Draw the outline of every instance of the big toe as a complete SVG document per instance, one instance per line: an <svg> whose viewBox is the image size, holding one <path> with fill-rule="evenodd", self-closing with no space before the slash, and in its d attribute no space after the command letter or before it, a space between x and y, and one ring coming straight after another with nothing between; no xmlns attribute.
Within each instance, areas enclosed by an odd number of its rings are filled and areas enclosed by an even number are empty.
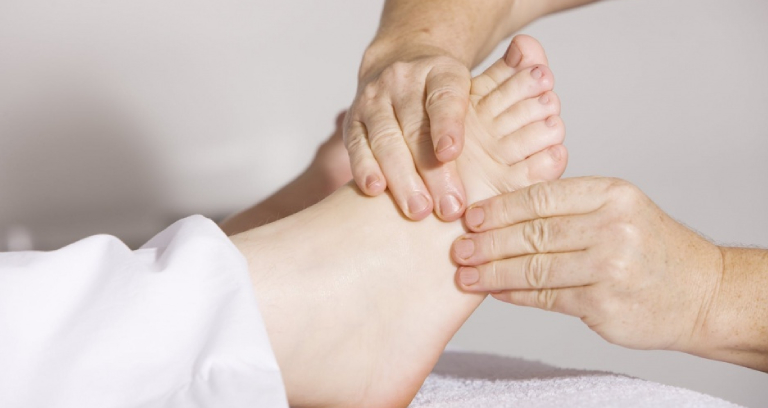
<svg viewBox="0 0 768 408"><path fill-rule="evenodd" d="M516 74L535 65L548 65L547 56L541 44L535 38L525 35L517 35L511 41L504 56L498 60L482 73L472 80L471 95L475 97L483 97L497 88L503 83Z"/></svg>

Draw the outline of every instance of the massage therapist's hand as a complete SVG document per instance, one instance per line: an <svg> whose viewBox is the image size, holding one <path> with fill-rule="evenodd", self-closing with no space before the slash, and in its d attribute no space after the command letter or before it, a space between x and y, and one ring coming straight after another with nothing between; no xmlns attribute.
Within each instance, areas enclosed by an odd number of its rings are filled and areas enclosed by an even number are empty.
<svg viewBox="0 0 768 408"><path fill-rule="evenodd" d="M380 194L389 187L398 205L407 217L414 220L421 220L434 210L441 219L451 221L459 218L465 209L466 195L453 161L460 155L464 141L464 122L468 108L470 88L470 72L466 66L454 58L444 55L437 49L428 49L406 55L395 55L373 66L362 64L358 92L346 118L344 137L350 157L353 176L360 189L367 194L373 196Z"/></svg>
<svg viewBox="0 0 768 408"><path fill-rule="evenodd" d="M723 266L720 249L669 217L635 186L619 179L587 177L542 183L472 205L464 216L471 231L453 243L452 258L461 265L456 279L466 291L492 291L494 298L517 305L530 306L576 316L609 342L636 349L666 349L695 352Z"/></svg>

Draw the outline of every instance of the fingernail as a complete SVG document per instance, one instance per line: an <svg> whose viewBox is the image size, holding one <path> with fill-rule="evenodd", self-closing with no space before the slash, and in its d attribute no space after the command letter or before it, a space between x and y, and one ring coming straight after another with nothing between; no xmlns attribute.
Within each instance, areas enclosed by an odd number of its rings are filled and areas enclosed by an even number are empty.
<svg viewBox="0 0 768 408"><path fill-rule="evenodd" d="M429 206L429 202L423 194L418 193L413 195L408 199L407 203L408 211L412 214L417 214L425 210Z"/></svg>
<svg viewBox="0 0 768 408"><path fill-rule="evenodd" d="M365 184L368 189L372 189L378 184L379 180L378 176L374 175L368 175L365 180Z"/></svg>
<svg viewBox="0 0 768 408"><path fill-rule="evenodd" d="M562 159L562 155L560 149L557 147L555 147L554 146L549 148L549 152L552 158L557 162L558 162Z"/></svg>
<svg viewBox="0 0 768 408"><path fill-rule="evenodd" d="M544 94L538 99L541 104L545 104L549 103L550 99L548 95L549 94Z"/></svg>
<svg viewBox="0 0 768 408"><path fill-rule="evenodd" d="M513 68L517 67L521 63L523 55L520 50L513 41L508 48L506 53L504 57L505 63L509 66Z"/></svg>
<svg viewBox="0 0 768 408"><path fill-rule="evenodd" d="M461 268L459 274L459 279L462 284L466 286L470 286L478 282L480 277L479 276L479 271L475 268Z"/></svg>
<svg viewBox="0 0 768 408"><path fill-rule="evenodd" d="M557 122L554 116L552 116L546 119L545 124L549 127L555 127L557 123Z"/></svg>
<svg viewBox="0 0 768 408"><path fill-rule="evenodd" d="M454 243L454 250L457 256L463 259L468 259L474 254L475 248L474 242L470 239L463 238L465 239L461 239Z"/></svg>
<svg viewBox="0 0 768 408"><path fill-rule="evenodd" d="M531 76L535 79L540 79L543 75L543 73L539 67L536 67L531 70Z"/></svg>
<svg viewBox="0 0 768 408"><path fill-rule="evenodd" d="M438 142L437 146L436 147L436 153L440 153L450 148L453 144L453 139L449 136L443 136Z"/></svg>
<svg viewBox="0 0 768 408"><path fill-rule="evenodd" d="M448 194L440 199L439 206L440 214L444 216L451 215L455 214L459 212L461 208L461 204L457 197L451 194Z"/></svg>
<svg viewBox="0 0 768 408"><path fill-rule="evenodd" d="M479 227L483 223L484 219L484 210L480 207L472 207L466 211L465 215L465 219L468 226L473 227Z"/></svg>

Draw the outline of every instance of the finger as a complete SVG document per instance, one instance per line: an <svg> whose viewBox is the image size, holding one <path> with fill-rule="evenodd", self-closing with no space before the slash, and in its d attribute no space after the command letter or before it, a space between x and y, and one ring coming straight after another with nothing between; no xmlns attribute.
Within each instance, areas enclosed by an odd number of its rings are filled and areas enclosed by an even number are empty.
<svg viewBox="0 0 768 408"><path fill-rule="evenodd" d="M366 194L370 196L375 196L380 194L386 190L387 185L381 169L377 161L374 156L369 144L366 130L364 124L355 120L350 120L344 128L344 142L349 155L352 174L355 181L359 188Z"/></svg>
<svg viewBox="0 0 768 408"><path fill-rule="evenodd" d="M453 221L461 217L466 207L466 196L455 163L442 163L438 161L433 150L433 146L429 131L430 126L420 93L403 94L395 103L396 115L400 122L404 137L413 157L417 171L421 176L429 191L435 204L435 211L438 217L446 221Z"/></svg>
<svg viewBox="0 0 768 408"><path fill-rule="evenodd" d="M464 143L464 124L469 105L470 82L471 78L469 71L459 64L441 64L433 67L426 77L426 96L425 105L429 120L434 151L437 158L442 162L454 161L462 151Z"/></svg>
<svg viewBox="0 0 768 408"><path fill-rule="evenodd" d="M590 214L585 215L561 216L535 219L500 228L477 233L468 233L455 240L452 246L451 253L453 260L460 265L478 265L493 261L530 254L566 252L583 250L595 244L595 225L599 225L599 221Z"/></svg>
<svg viewBox="0 0 768 408"><path fill-rule="evenodd" d="M516 191L487 199L472 205L465 215L467 226L474 231L485 231L539 218L543 218L573 214L585 214L599 209L607 201L606 190L613 179L594 177L581 177L536 184Z"/></svg>
<svg viewBox="0 0 768 408"><path fill-rule="evenodd" d="M549 289L582 286L596 283L598 278L592 261L587 251L576 251L563 253L526 255L475 266L465 266L458 268L458 282L465 291L480 292L514 290Z"/></svg>
<svg viewBox="0 0 768 408"><path fill-rule="evenodd" d="M498 155L503 161L509 165L517 163L532 155L549 147L563 143L565 138L565 126L562 120L559 116L552 116L542 121L538 121L527 125L500 139L499 144Z"/></svg>
<svg viewBox="0 0 768 408"><path fill-rule="evenodd" d="M386 101L377 101L369 111L374 113L367 117L365 124L368 131L368 137L373 155L380 165L389 187L398 205L406 216L413 220L421 220L432 212L433 204L427 188L416 170L413 157L405 140L391 104Z"/></svg>
<svg viewBox="0 0 768 408"><path fill-rule="evenodd" d="M581 287L554 289L530 290L520 290L506 291L490 294L495 298L501 301L520 306L532 307L548 311L551 311L581 318L587 315L587 306L584 301L586 292L591 287Z"/></svg>

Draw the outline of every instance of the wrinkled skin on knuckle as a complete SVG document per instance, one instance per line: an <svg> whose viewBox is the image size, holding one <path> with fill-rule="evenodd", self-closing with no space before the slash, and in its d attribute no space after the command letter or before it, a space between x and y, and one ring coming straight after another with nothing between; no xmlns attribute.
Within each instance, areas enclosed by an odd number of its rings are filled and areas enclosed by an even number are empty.
<svg viewBox="0 0 768 408"><path fill-rule="evenodd" d="M367 142L364 137L360 134L357 134L348 136L344 140L346 149L348 150L350 156L353 157L357 156L360 151L368 147Z"/></svg>
<svg viewBox="0 0 768 408"><path fill-rule="evenodd" d="M534 255L529 257L525 267L524 276L529 287L536 289L541 289L545 287L548 281L549 269L549 265L546 264L546 258L540 255Z"/></svg>
<svg viewBox="0 0 768 408"><path fill-rule="evenodd" d="M397 124L390 124L392 125L383 126L374 131L374 133L369 133L369 139L371 148L375 154L386 153L395 150L402 141Z"/></svg>
<svg viewBox="0 0 768 408"><path fill-rule="evenodd" d="M547 251L546 250L548 235L546 220L539 218L528 222L524 225L523 232L527 249L531 253L539 253Z"/></svg>
<svg viewBox="0 0 768 408"><path fill-rule="evenodd" d="M543 289L539 290L536 296L536 303L538 308L549 311L553 311L556 305L557 299L557 290Z"/></svg>
<svg viewBox="0 0 768 408"><path fill-rule="evenodd" d="M538 183L528 187L526 197L527 205L536 216L543 217L554 209L554 202L552 198L551 187L546 183Z"/></svg>
<svg viewBox="0 0 768 408"><path fill-rule="evenodd" d="M448 103L454 103L462 101L466 99L466 96L459 93L457 89L452 86L446 85L442 87L431 91L427 98L425 106L426 106L428 110L437 108Z"/></svg>

